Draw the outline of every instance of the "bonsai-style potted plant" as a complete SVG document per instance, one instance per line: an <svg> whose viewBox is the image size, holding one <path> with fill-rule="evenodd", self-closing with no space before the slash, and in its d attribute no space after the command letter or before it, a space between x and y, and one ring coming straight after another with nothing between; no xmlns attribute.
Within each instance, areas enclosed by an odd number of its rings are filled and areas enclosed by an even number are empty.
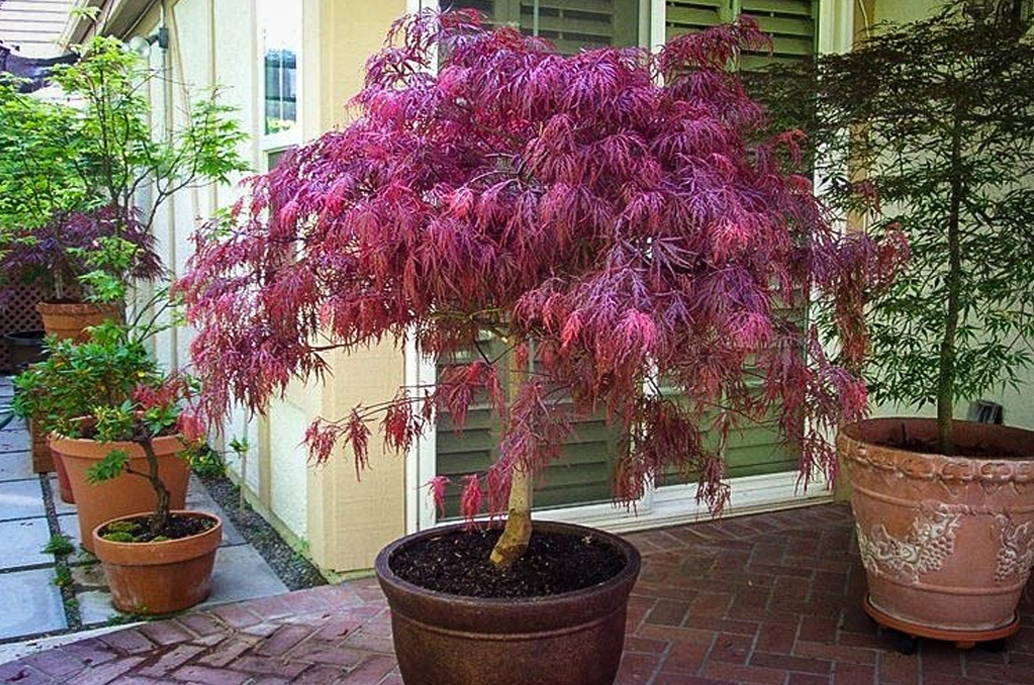
<svg viewBox="0 0 1034 685"><path fill-rule="evenodd" d="M963 646L1004 637L1020 628L1015 611L1034 559L1034 431L957 419L960 403L1006 387L1017 388L1033 361L1027 343L1034 334L1034 255L1031 251L1034 157L1034 47L1019 2L953 2L931 17L911 24L882 26L853 53L822 57L807 77L784 82L800 90L785 102L814 102L812 134L821 152L815 164L834 205L877 226L893 224L908 236L912 254L907 272L868 308L873 353L865 371L878 402L936 408L936 418L877 418L845 426L837 439L850 480L860 549L870 583L866 609L879 622L910 635L952 640Z"/></svg>
<svg viewBox="0 0 1034 685"><path fill-rule="evenodd" d="M47 343L48 358L15 377L14 410L21 416L32 417L48 437L59 475L65 475L72 499L76 502L81 542L89 552L94 552L93 531L98 525L120 516L142 512L157 505L158 501L152 484L129 473L97 483L91 476L114 449L131 455L128 471L149 473L150 457L142 447L130 448L114 444L107 417L142 410L139 399L133 397L139 387L159 387L165 378L145 348L144 338L152 332L147 324L128 327L109 321L91 329L91 338L83 342L50 338ZM176 434L155 434L151 446L172 509L183 509L189 473L187 461L182 458L187 445ZM131 424L125 429L142 430L137 424Z"/></svg>
<svg viewBox="0 0 1034 685"><path fill-rule="evenodd" d="M153 224L156 216L176 190L212 182L227 182L231 173L246 169L236 149L245 135L216 96L192 99L193 111L184 123L162 138L154 138L150 125L152 110L147 94L152 80L165 78L115 38L98 37L78 48L78 62L54 66L50 79L76 106L44 101L18 90L20 82L11 78L0 85L0 197L0 284L32 283L45 293L39 308L47 332L62 337L82 337L84 329L110 318L121 320L127 289L135 282L152 280L162 273L160 261L154 250ZM138 211L138 193L148 187L151 191L146 208Z"/></svg>
<svg viewBox="0 0 1034 685"><path fill-rule="evenodd" d="M360 470L366 463L372 422L380 421L387 444L405 452L440 411L460 427L473 400L489 399L506 424L498 461L486 472L465 477L460 501L468 523L432 529L395 541L380 553L375 568L391 607L396 654L406 683L611 683L621 657L627 599L639 569L639 553L621 538L584 527L530 520L534 480L558 453L574 419L603 407L626 436L615 469L617 499L631 503L668 468L699 477L698 497L719 512L729 496L722 450L701 437L705 429L723 436L741 422L776 415L787 439L800 448L803 483L837 462L822 432L861 415L866 395L862 381L829 362L797 312L812 297L852 303L856 285L892 265L896 252L858 236L840 240L823 220L807 179L783 171L798 147L796 133L758 141L765 114L726 67L744 47L761 48L767 41L750 20L673 40L656 56L639 49L603 49L562 56L548 42L507 28L486 32L477 12L411 15L397 23L385 50L370 59L355 122L302 148L253 183L250 195L199 239L189 272L179 283L198 334L191 351L202 385L200 410L215 421L238 400L257 412L293 378L321 374L328 349L357 350L384 337L414 338L423 354L447 357L474 350L476 362L453 364L434 387L401 389L394 399L312 424L306 438L319 462L348 445ZM505 527L474 522L485 511L506 514ZM440 476L429 484L439 501L450 484ZM494 336L505 352L490 355L483 337ZM679 390L675 396L658 392L660 378ZM751 390L748 374L761 375L762 391Z"/></svg>
<svg viewBox="0 0 1034 685"><path fill-rule="evenodd" d="M152 488L153 510L119 516L95 526L91 531L92 549L102 564L116 610L146 615L165 614L195 606L209 596L215 555L222 539L222 522L217 515L199 511L184 511L180 503L173 505L172 481L179 482L182 470L173 468L167 455L185 456L184 447L195 449L202 446L204 433L194 417L182 406L193 390L189 377L173 376L137 386L130 401L114 407L95 407L90 421L92 440L108 452L87 470L87 479L96 486L129 478Z"/></svg>

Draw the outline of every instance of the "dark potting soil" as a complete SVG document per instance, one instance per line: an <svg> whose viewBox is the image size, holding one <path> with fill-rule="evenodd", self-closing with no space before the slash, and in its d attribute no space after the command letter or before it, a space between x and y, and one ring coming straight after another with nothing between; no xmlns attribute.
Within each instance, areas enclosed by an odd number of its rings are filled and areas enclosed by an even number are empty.
<svg viewBox="0 0 1034 685"><path fill-rule="evenodd" d="M1033 454L1024 454L1016 449L990 446L986 445L960 445L956 444L953 456L977 458L997 458L1016 459L1031 458ZM926 454L939 454L940 450L936 441L910 437L903 440L890 440L882 441L875 443L887 447Z"/></svg>
<svg viewBox="0 0 1034 685"><path fill-rule="evenodd" d="M160 537L175 540L184 538L202 533L212 528L216 523L212 518L199 516L185 516L172 514L169 518L166 527L160 532ZM123 532L132 535L133 540L117 540L128 542L148 542L156 538L149 533L149 518L145 516L128 519L123 519L107 526L101 533L101 537L116 532Z"/></svg>
<svg viewBox="0 0 1034 685"><path fill-rule="evenodd" d="M396 550L389 561L392 571L401 578L422 588L462 596L488 598L524 598L549 596L594 586L617 575L625 567L625 556L601 538L549 532L533 532L526 553L506 570L497 569L489 560L489 556L502 530L496 528L487 530L452 532L429 538Z"/></svg>

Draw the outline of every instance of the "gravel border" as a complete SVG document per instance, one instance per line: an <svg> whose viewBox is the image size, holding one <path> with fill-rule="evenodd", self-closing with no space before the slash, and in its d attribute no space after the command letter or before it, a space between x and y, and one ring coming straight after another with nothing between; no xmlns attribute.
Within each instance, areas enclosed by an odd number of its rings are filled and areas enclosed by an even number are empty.
<svg viewBox="0 0 1034 685"><path fill-rule="evenodd" d="M196 475L241 535L259 553L288 588L293 591L328 584L327 580L307 558L293 549L261 515L254 511L250 504L246 503L243 510L239 508L239 487L225 476Z"/></svg>

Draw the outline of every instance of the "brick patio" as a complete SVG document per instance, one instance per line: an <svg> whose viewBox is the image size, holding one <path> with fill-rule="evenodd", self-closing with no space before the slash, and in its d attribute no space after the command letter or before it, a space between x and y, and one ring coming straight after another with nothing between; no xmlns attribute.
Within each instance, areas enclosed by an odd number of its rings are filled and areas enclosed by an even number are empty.
<svg viewBox="0 0 1034 685"><path fill-rule="evenodd" d="M880 635L859 608L865 581L853 544L850 511L845 505L833 504L631 535L644 554L644 568L631 602L626 648L619 684L762 683L804 685L824 683L914 683L928 685L963 683L1034 683L1034 600L1024 600L1022 629L1002 654L978 648L964 653L942 644L923 643L916 656L896 654L887 635ZM257 684L296 683L401 684L392 654L388 613L375 581L363 580L224 606L89 639L0 666L0 679L21 685L60 682L84 684L177 682Z"/></svg>

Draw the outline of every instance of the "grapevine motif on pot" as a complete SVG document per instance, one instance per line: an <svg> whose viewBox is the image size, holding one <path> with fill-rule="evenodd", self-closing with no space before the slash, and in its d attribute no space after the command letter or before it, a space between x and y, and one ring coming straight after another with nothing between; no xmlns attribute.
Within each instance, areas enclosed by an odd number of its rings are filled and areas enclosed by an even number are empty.
<svg viewBox="0 0 1034 685"><path fill-rule="evenodd" d="M859 522L857 529L859 548L863 564L869 573L879 573L881 569L887 574L899 576L917 584L923 574L939 570L943 566L944 560L954 552L956 533L960 525L961 514L942 504L933 509L922 509L905 538L899 539L890 534L883 523L873 526L867 534Z"/></svg>
<svg viewBox="0 0 1034 685"><path fill-rule="evenodd" d="M1018 582L1025 583L1034 564L1034 521L1029 521L1017 526L1009 517L1003 514L997 514L995 518L996 527L1001 545L997 554L994 581L1000 583L1016 575Z"/></svg>

